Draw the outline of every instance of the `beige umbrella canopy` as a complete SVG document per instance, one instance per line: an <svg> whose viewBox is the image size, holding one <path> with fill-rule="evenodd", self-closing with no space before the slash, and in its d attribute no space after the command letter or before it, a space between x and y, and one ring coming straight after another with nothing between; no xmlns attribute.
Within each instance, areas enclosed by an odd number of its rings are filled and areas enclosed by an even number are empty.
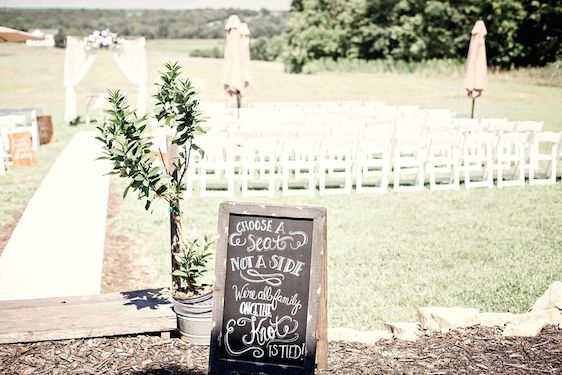
<svg viewBox="0 0 562 375"><path fill-rule="evenodd" d="M30 33L10 28L6 27L0 26L0 42L19 42L29 40L42 40L45 38L40 36L36 36Z"/></svg>
<svg viewBox="0 0 562 375"><path fill-rule="evenodd" d="M472 98L472 104L471 117L474 117L474 107L475 99L481 95L483 90L487 89L488 85L485 40L487 32L484 22L482 20L478 20L475 24L470 34L472 34L467 55L466 72L464 83L465 88L469 97Z"/></svg>
<svg viewBox="0 0 562 375"><path fill-rule="evenodd" d="M241 23L240 31L241 43L242 44L241 49L242 58L241 59L243 77L246 87L249 85L251 79L250 74L250 31L246 23Z"/></svg>
<svg viewBox="0 0 562 375"><path fill-rule="evenodd" d="M237 100L237 107L240 108L241 100L244 90L249 84L249 43L244 43L245 33L249 36L249 32L248 28L243 26L237 15L230 15L225 26L226 36L224 54L223 82L224 88L230 96L236 96Z"/></svg>

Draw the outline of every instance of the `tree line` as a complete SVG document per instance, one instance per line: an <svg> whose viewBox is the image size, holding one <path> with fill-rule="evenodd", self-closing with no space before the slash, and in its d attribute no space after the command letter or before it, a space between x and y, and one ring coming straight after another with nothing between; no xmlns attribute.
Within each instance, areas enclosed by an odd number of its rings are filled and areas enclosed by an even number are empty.
<svg viewBox="0 0 562 375"><path fill-rule="evenodd" d="M223 38L225 20L232 14L238 14L243 21L248 23L252 34L252 58L267 60L283 59L287 71L300 73L306 64L319 61L347 59L399 61L409 63L437 59L450 59L461 60L465 58L472 28L476 20L483 19L488 29L486 43L489 65L501 68L525 66L543 66L562 57L562 0L309 0L292 0L290 12L269 11L264 9L259 11L235 9L158 10L1 9L0 24L24 30L32 28L59 28L57 42L62 45L65 35L86 35L97 29L109 28L120 35L139 35L148 38ZM201 55L216 56L220 51L198 51Z"/></svg>
<svg viewBox="0 0 562 375"><path fill-rule="evenodd" d="M299 72L308 62L329 58L336 60L346 58L370 60L377 59L390 59L409 62L448 58L461 59L466 56L471 30L476 20L483 19L488 31L486 42L489 63L500 68L510 68L520 66L542 66L561 57L562 29L562 1L558 0L439 0L293 0L285 34L286 44L285 61L288 71Z"/></svg>
<svg viewBox="0 0 562 375"><path fill-rule="evenodd" d="M287 17L287 12L262 10L258 11L237 9L205 9L183 10L132 10L84 9L11 9L5 8L0 10L0 25L6 26L22 30L26 30L34 28L55 28L59 30L57 41L61 43L66 35L89 35L92 31L108 28L112 31L122 35L144 36L148 39L167 39L180 38L207 39L224 38L225 33L224 26L229 15L238 14L242 20L250 25L252 36L269 38L283 33Z"/></svg>

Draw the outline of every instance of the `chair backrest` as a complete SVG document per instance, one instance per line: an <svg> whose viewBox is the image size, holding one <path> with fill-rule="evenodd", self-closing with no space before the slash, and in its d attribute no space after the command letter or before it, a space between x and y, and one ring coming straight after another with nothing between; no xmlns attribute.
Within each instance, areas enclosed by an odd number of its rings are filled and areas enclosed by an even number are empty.
<svg viewBox="0 0 562 375"><path fill-rule="evenodd" d="M543 132L540 132L536 133L533 137L533 145L537 145L541 143L545 143L554 145L558 145L560 142L561 134L557 132L547 131Z"/></svg>
<svg viewBox="0 0 562 375"><path fill-rule="evenodd" d="M384 142L391 142L395 135L395 126L392 124L387 124L385 125L369 125L364 128L362 139L367 140L374 140Z"/></svg>
<svg viewBox="0 0 562 375"><path fill-rule="evenodd" d="M440 147L444 146L448 146L461 147L462 145L462 138L460 135L444 134L435 134L430 136L430 148L434 146Z"/></svg>
<svg viewBox="0 0 562 375"><path fill-rule="evenodd" d="M458 132L462 134L472 132L481 132L484 130L484 126L478 119L464 118L455 118L453 124L457 128Z"/></svg>
<svg viewBox="0 0 562 375"><path fill-rule="evenodd" d="M256 138L254 139L249 139L244 142L243 147L242 158L243 162L256 163L254 162L265 163L275 163L278 153L279 141L275 138Z"/></svg>
<svg viewBox="0 0 562 375"><path fill-rule="evenodd" d="M513 144L517 143L520 144L524 144L528 141L528 137L526 133L518 132L511 132L507 133L503 133L499 138L498 144L506 144L508 143Z"/></svg>
<svg viewBox="0 0 562 375"><path fill-rule="evenodd" d="M493 132L510 132L514 131L515 123L511 122L506 119L502 118L483 118L481 122L483 123L486 130Z"/></svg>
<svg viewBox="0 0 562 375"><path fill-rule="evenodd" d="M493 153L493 146L495 135L494 133L484 132L475 132L471 133L466 133L464 137L463 150L464 155L481 156L491 157Z"/></svg>
<svg viewBox="0 0 562 375"><path fill-rule="evenodd" d="M542 131L544 123L545 122L539 121L521 121L516 124L515 130L519 132L532 132L534 133Z"/></svg>
<svg viewBox="0 0 562 375"><path fill-rule="evenodd" d="M351 158L352 158L355 152L356 144L356 139L351 138L347 137L340 137L338 138L333 137L324 139L321 146L320 155L320 160L337 160L341 161L343 160L351 162Z"/></svg>
<svg viewBox="0 0 562 375"><path fill-rule="evenodd" d="M23 114L9 114L5 115L0 115L0 126L6 126L10 127L21 126L25 126L26 124L26 116Z"/></svg>

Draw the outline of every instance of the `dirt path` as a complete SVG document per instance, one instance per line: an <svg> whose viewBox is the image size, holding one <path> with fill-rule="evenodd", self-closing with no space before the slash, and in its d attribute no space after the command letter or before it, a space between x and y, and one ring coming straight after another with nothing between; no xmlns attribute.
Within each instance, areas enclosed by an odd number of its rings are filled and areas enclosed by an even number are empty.
<svg viewBox="0 0 562 375"><path fill-rule="evenodd" d="M12 221L8 224L1 227L0 228L0 254L1 256L3 250L7 243L11 235L23 213L24 209L23 208L20 212L14 215Z"/></svg>
<svg viewBox="0 0 562 375"><path fill-rule="evenodd" d="M129 235L125 235L118 233L112 220L119 211L122 204L122 192L118 191L112 183L110 186L104 256L102 276L102 293L135 290L139 289L160 287L156 283L156 277L154 272L151 272L151 258L150 254L146 254L142 251L143 247L137 245L144 240L133 233Z"/></svg>
<svg viewBox="0 0 562 375"><path fill-rule="evenodd" d="M331 343L329 349L329 369L317 371L317 375L338 374L432 374L436 375L457 374L562 374L562 330L552 327L546 328L538 338L503 338L498 330L486 328L476 328L423 338L414 343L386 340L371 346L338 342ZM206 374L208 363L208 347L192 346L178 339L161 340L153 336L126 337L20 344L0 345L0 374L11 374L59 373L64 374L78 373L133 374Z"/></svg>

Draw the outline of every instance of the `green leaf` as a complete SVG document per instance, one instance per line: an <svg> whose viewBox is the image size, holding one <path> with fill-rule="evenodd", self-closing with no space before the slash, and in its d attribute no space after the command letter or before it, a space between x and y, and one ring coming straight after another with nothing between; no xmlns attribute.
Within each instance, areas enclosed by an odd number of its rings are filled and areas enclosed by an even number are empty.
<svg viewBox="0 0 562 375"><path fill-rule="evenodd" d="M174 253L174 257L177 262L181 264L184 263L184 259L185 260L180 254L176 253Z"/></svg>
<svg viewBox="0 0 562 375"><path fill-rule="evenodd" d="M201 156L201 158L204 158L205 154L205 151L201 148L195 144L193 144L192 143L191 148L197 151Z"/></svg>
<svg viewBox="0 0 562 375"><path fill-rule="evenodd" d="M160 168L157 166L153 167L150 171L149 170L148 177L152 177L156 175L157 175L158 171L159 173Z"/></svg>
<svg viewBox="0 0 562 375"><path fill-rule="evenodd" d="M173 276L188 277L188 274L186 272L179 270L174 270L172 273Z"/></svg>
<svg viewBox="0 0 562 375"><path fill-rule="evenodd" d="M127 195L129 190L131 187L130 183L125 189L123 193L122 199L125 199Z"/></svg>
<svg viewBox="0 0 562 375"><path fill-rule="evenodd" d="M203 127L197 126L194 129L193 134L196 135L201 135L206 133L205 129L201 128Z"/></svg>

